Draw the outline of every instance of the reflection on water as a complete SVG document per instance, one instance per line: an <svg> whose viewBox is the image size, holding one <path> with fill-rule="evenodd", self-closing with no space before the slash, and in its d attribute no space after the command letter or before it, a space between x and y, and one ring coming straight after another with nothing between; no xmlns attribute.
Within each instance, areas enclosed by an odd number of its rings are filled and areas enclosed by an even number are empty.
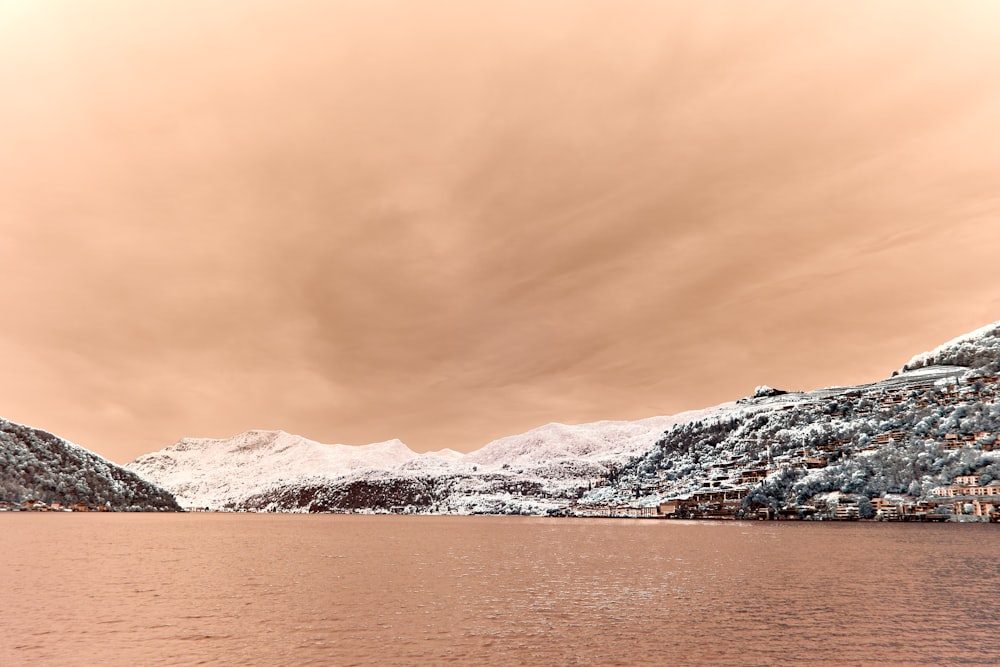
<svg viewBox="0 0 1000 667"><path fill-rule="evenodd" d="M780 524L460 517L377 517L249 515L150 515L0 514L0 588L3 604L0 664L4 667L47 665L321 665L379 664L546 665L1000 664L1000 629L995 605L1000 586L1000 531L992 525Z"/></svg>

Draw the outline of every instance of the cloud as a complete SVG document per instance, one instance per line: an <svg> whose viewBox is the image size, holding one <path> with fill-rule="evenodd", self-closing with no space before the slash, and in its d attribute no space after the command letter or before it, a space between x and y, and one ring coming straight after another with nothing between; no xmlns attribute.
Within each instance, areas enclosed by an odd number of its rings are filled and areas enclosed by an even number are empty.
<svg viewBox="0 0 1000 667"><path fill-rule="evenodd" d="M770 2L745 12L708 5L585 2L521 3L255 3L248 5L119 2L90 7L38 2L0 20L0 82L7 94L0 116L0 176L9 195L0 200L0 292L9 313L0 348L8 376L0 394L0 413L58 431L121 461L188 435L222 435L252 427L279 427L321 440L358 443L398 437L420 449L468 448L542 422L644 417L734 399L758 384L798 387L869 380L885 374L914 352L997 317L992 261L999 154L992 139L1000 102L991 82L1000 67L991 6L887 3L865 8Z"/></svg>

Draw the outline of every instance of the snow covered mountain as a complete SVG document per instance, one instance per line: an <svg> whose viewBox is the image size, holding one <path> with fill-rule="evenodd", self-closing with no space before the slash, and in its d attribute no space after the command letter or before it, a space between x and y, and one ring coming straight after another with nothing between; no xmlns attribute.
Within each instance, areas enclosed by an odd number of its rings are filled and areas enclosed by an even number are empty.
<svg viewBox="0 0 1000 667"><path fill-rule="evenodd" d="M16 507L40 502L46 505L76 506L80 508L151 511L155 510L176 511L181 509L170 494L134 474L79 446L41 430L0 419L0 503Z"/></svg>
<svg viewBox="0 0 1000 667"><path fill-rule="evenodd" d="M578 425L548 424L519 435L498 439L467 455L449 451L419 455L398 441L361 446L324 445L281 432L252 431L227 440L187 440L130 463L127 467L174 492L184 505L255 511L402 511L471 514L597 513L628 505L639 509L675 499L690 511L735 516L760 507L789 512L839 493L870 504L893 495L921 503L957 475L975 475L984 480L1000 479L1000 447L995 447L1000 429L1000 323L994 323L916 357L890 378L864 385L792 393L759 386L752 396L705 410L628 422L605 421Z"/></svg>
<svg viewBox="0 0 1000 667"><path fill-rule="evenodd" d="M359 446L320 443L281 431L251 430L226 439L204 439L186 438L158 452L142 456L125 467L145 478L171 489L181 504L188 507L222 507L272 484L309 478L334 479L359 469L381 469L392 468L421 457L398 440ZM423 456L432 460L451 460L462 455L450 451Z"/></svg>
<svg viewBox="0 0 1000 667"><path fill-rule="evenodd" d="M550 423L521 434L500 438L467 455L465 461L486 465L532 466L567 459L595 462L617 463L643 450L665 430L677 424L692 421L728 407L724 405L704 410L687 412L672 416L653 417L635 421L604 421L575 425Z"/></svg>
<svg viewBox="0 0 1000 667"><path fill-rule="evenodd" d="M140 457L125 467L171 490L185 507L294 510L319 509L363 509L373 502L376 509L413 505L414 496L437 500L438 511L469 513L481 509L484 502L493 507L524 504L524 489L546 488L559 499L573 496L653 444L668 427L711 414L725 406L668 417L657 417L636 421L608 421L578 425L549 424L519 435L501 438L466 456L450 449L418 454L397 440L360 446L322 444L280 431L249 431L227 439L185 439L160 451ZM391 492L373 493L375 488L397 489ZM442 486L448 488L446 499L438 492Z"/></svg>

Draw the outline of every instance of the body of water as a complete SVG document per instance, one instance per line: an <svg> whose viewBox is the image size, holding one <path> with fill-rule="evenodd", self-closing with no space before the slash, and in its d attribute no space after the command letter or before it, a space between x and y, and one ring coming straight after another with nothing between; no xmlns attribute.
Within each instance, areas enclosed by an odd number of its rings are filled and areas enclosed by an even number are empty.
<svg viewBox="0 0 1000 667"><path fill-rule="evenodd" d="M782 665L1000 665L1000 531L996 525L941 525L702 522L461 517L185 514L48 514L0 513L0 611L0 667L182 665Z"/></svg>

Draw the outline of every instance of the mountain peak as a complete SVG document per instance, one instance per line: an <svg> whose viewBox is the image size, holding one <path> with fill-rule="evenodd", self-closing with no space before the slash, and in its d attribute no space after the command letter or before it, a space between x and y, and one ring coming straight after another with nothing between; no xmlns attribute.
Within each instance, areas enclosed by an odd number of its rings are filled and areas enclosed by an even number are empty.
<svg viewBox="0 0 1000 667"><path fill-rule="evenodd" d="M252 429L227 438L215 439L186 438L160 451L141 456L125 467L147 478L158 480L173 491L182 505L199 507L210 506L219 507L248 491L279 482L318 477L332 479L356 470L371 468L393 468L419 456L398 439L364 445L324 444L280 430Z"/></svg>

